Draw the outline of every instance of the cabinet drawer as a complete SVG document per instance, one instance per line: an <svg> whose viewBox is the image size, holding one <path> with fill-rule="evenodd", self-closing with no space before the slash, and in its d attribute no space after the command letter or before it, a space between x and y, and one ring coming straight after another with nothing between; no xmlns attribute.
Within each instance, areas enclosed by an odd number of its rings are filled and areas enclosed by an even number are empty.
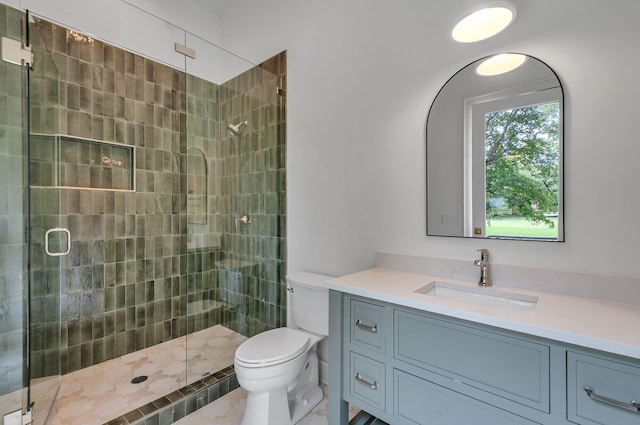
<svg viewBox="0 0 640 425"><path fill-rule="evenodd" d="M567 352L567 393L568 419L578 424L591 425L623 425L640 423L640 413L629 410L612 404L618 401L628 408L633 409L632 400L637 401L640 408L640 364L628 364L603 358L571 352ZM590 397L584 387L589 387L594 391Z"/></svg>
<svg viewBox="0 0 640 425"><path fill-rule="evenodd" d="M385 307L378 305L355 300L351 300L350 307L350 327L351 343L357 345L367 348L385 355L386 347L386 341L385 336L387 332L384 325L385 311Z"/></svg>
<svg viewBox="0 0 640 425"><path fill-rule="evenodd" d="M550 404L549 363L549 347L517 338L478 329L424 316L396 310L394 316L394 358L446 377L462 384L470 396L502 406L506 400L548 413Z"/></svg>
<svg viewBox="0 0 640 425"><path fill-rule="evenodd" d="M514 415L435 384L398 370L394 370L394 417L404 424L433 425L472 424L511 425L518 424L535 424L521 417Z"/></svg>
<svg viewBox="0 0 640 425"><path fill-rule="evenodd" d="M385 398L385 366L384 364L356 353L350 353L350 363L349 392L353 398L362 401L368 405L384 411L386 407Z"/></svg>

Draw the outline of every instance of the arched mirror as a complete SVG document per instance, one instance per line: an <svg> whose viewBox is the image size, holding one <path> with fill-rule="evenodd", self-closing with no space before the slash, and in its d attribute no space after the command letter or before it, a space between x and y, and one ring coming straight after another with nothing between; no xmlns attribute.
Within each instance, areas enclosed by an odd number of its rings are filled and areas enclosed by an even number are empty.
<svg viewBox="0 0 640 425"><path fill-rule="evenodd" d="M505 239L563 241L563 92L559 79L553 70L543 62L531 56L515 54L506 54L480 59L463 68L447 81L435 98L428 115L426 136L427 168L427 235Z"/></svg>

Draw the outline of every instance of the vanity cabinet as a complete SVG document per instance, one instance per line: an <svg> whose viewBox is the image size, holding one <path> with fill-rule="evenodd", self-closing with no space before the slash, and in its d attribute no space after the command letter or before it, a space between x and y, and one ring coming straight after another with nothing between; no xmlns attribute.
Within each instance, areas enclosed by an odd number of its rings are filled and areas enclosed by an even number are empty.
<svg viewBox="0 0 640 425"><path fill-rule="evenodd" d="M568 417L571 422L581 425L596 425L605 424L628 425L640 423L640 366L611 360L598 356L586 355L570 351L567 354L567 397Z"/></svg>
<svg viewBox="0 0 640 425"><path fill-rule="evenodd" d="M394 407L393 414L387 420L391 424L440 424L444 425L455 424L477 424L498 425L531 424L537 423L493 407L485 403L429 381L394 368Z"/></svg>
<svg viewBox="0 0 640 425"><path fill-rule="evenodd" d="M331 362L330 379L330 424L347 424L342 412L348 402L391 424L407 425L424 424L534 424L623 425L640 423L640 414L634 411L633 396L640 400L640 361L604 353L459 319L331 290L330 359L341 363L336 367ZM625 401L622 405L613 406L610 399ZM593 389L590 396L585 390L585 386Z"/></svg>
<svg viewBox="0 0 640 425"><path fill-rule="evenodd" d="M404 366L400 362L417 367L450 380L449 384L453 389L464 392L480 400L502 406L521 405L545 412L549 412L549 346L535 343L471 326L455 324L448 321L395 309L394 314L394 358L399 368Z"/></svg>

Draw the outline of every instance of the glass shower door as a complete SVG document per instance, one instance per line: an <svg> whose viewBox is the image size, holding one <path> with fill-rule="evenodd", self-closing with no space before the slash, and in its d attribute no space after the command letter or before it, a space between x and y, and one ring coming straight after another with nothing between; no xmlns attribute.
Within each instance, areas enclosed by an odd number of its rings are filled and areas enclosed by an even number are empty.
<svg viewBox="0 0 640 425"><path fill-rule="evenodd" d="M0 118L0 223L0 338L3 348L1 352L0 409L5 423L22 423L22 412L33 415L33 424L43 424L46 420L59 387L60 377L59 357L60 325L60 257L68 252L70 244L66 230L62 230L58 189L41 190L34 187L34 179L51 180L55 172L59 93L57 71L49 55L43 54L42 41L27 24L27 14L0 4L2 47L0 98L4 112ZM24 46L34 47L32 56Z"/></svg>
<svg viewBox="0 0 640 425"><path fill-rule="evenodd" d="M60 154L60 76L46 45L46 41L38 30L36 22L29 22L29 29L25 31L28 44L33 51L33 64L26 72L26 96L25 121L27 129L26 147L27 159L27 199L25 209L27 218L29 279L28 292L29 311L28 316L28 365L27 369L29 384L25 401L27 406L34 405L34 424L44 424L51 410L60 386L60 339L66 336L66 332L61 332L61 306L60 287L65 281L61 274L61 263L69 260L68 255L71 249L71 238L61 198L59 158Z"/></svg>

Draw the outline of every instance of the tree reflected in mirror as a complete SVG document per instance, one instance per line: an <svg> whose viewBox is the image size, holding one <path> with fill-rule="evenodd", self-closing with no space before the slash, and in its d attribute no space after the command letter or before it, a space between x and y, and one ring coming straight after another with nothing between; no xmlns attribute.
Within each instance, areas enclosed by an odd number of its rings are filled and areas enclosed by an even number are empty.
<svg viewBox="0 0 640 425"><path fill-rule="evenodd" d="M559 167L559 101L491 112L485 115L486 219L486 236L557 238L557 231Z"/></svg>

